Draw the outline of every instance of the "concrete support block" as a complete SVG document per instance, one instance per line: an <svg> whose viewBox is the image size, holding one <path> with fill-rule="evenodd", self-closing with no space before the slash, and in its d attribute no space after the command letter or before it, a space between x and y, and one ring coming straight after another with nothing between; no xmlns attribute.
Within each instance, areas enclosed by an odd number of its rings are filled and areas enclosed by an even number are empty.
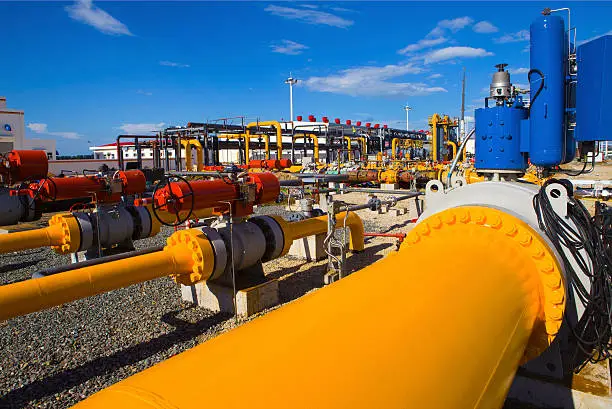
<svg viewBox="0 0 612 409"><path fill-rule="evenodd" d="M325 234L319 234L321 235L309 236L301 239L295 240L289 250L288 255L303 259L310 261L321 260L327 256L325 252L324 244Z"/></svg>
<svg viewBox="0 0 612 409"><path fill-rule="evenodd" d="M386 190L395 190L399 188L399 184L395 183L391 184L392 183L381 183L380 186L381 189Z"/></svg>
<svg viewBox="0 0 612 409"><path fill-rule="evenodd" d="M222 284L204 282L191 286L181 285L182 299L215 312L224 312L234 314L233 287ZM279 289L277 280L272 280L250 287L238 290L236 296L236 315L243 317L247 317L258 313L279 303Z"/></svg>
<svg viewBox="0 0 612 409"><path fill-rule="evenodd" d="M406 208L393 208L391 213L397 217L398 216L406 215L408 213L408 209Z"/></svg>

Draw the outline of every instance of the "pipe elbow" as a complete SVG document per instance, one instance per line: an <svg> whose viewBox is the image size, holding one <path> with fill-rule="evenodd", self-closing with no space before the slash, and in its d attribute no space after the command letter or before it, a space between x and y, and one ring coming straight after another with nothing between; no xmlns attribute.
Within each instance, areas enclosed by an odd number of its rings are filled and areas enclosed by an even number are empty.
<svg viewBox="0 0 612 409"><path fill-rule="evenodd" d="M348 215L346 217L346 227L349 228L350 234L349 250L353 252L359 252L363 251L365 247L364 238L364 228L362 220L355 212L348 212ZM342 213L337 216L338 222L343 222L344 218L344 214Z"/></svg>

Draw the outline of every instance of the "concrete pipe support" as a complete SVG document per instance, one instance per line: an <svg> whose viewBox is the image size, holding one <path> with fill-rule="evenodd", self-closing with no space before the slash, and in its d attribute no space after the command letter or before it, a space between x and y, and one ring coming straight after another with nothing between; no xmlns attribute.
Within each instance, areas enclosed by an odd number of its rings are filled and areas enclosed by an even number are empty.
<svg viewBox="0 0 612 409"><path fill-rule="evenodd" d="M536 356L548 347L558 331L563 314L565 293L560 267L554 254L539 234L519 218L494 208L467 206L445 210L422 221L409 233L399 251L339 281L114 385L78 404L77 408L200 408L287 407L312 408L498 408L502 406L518 365ZM464 255L470 262L449 263L440 261L440 251L453 242L456 253ZM256 382L241 382L239 394L235 388L237 369L242 379L275 378L274 394ZM200 388L185 388L185 379L202 379L207 373L205 394ZM444 382L441 393L440 371L453 375L453 382ZM375 331L363 327L368 322L380 323ZM321 387L323 379L334 387ZM427 266L427 269L414 269L409 266ZM467 236L471 240L456 240Z"/></svg>

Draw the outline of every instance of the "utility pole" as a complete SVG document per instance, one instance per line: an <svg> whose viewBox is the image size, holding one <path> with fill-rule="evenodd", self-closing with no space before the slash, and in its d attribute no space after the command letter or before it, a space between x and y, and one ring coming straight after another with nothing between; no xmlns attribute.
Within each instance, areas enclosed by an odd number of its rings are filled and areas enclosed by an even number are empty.
<svg viewBox="0 0 612 409"><path fill-rule="evenodd" d="M284 82L289 85L290 94L290 120L292 121L294 120L293 111L293 94L292 89L294 84L295 85L298 81L298 80L292 77L291 72L289 78Z"/></svg>
<svg viewBox="0 0 612 409"><path fill-rule="evenodd" d="M409 111L413 109L408 105L406 104L403 109L406 111L406 130L408 131L410 130L409 125Z"/></svg>
<svg viewBox="0 0 612 409"><path fill-rule="evenodd" d="M466 134L465 117L465 93L466 75L465 66L463 69L462 94L461 111L460 124L461 128L460 133L461 140L463 140Z"/></svg>

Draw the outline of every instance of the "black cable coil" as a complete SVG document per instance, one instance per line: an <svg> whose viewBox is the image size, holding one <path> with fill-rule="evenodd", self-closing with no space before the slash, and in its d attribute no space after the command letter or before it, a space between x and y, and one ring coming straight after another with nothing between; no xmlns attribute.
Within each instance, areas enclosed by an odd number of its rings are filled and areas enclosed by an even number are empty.
<svg viewBox="0 0 612 409"><path fill-rule="evenodd" d="M576 303L580 302L586 309L574 327L568 325L571 331L570 342L576 346L572 366L575 372L579 372L588 362L595 363L610 358L612 345L610 341L612 324L612 277L610 268L612 264L612 249L609 241L612 217L592 217L581 201L570 196L567 211L567 218L573 222L575 229L562 217L555 213L545 190L547 186L553 183L559 183L572 189L568 180L549 179L532 199L540 229L544 231L562 258L567 275L576 294ZM581 283L579 274L586 276L590 283L590 291Z"/></svg>

